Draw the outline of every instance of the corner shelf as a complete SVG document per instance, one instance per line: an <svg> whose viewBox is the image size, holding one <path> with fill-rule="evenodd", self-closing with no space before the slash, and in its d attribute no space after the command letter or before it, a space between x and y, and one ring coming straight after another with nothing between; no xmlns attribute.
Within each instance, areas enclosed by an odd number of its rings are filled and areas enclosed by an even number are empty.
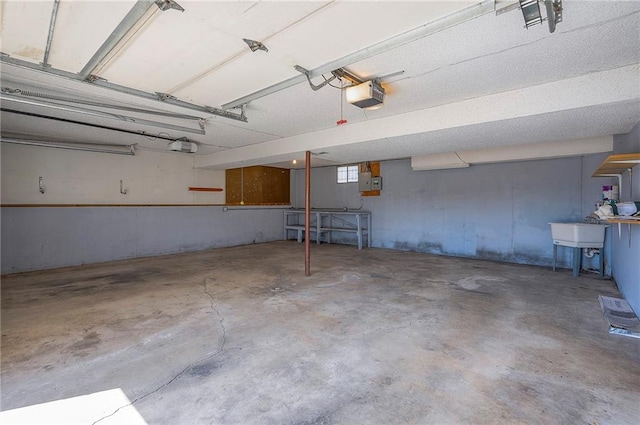
<svg viewBox="0 0 640 425"><path fill-rule="evenodd" d="M624 154L610 155L593 173L592 177L609 177L622 174L623 171L632 168L636 165L640 164L640 153L635 153L631 154Z"/></svg>

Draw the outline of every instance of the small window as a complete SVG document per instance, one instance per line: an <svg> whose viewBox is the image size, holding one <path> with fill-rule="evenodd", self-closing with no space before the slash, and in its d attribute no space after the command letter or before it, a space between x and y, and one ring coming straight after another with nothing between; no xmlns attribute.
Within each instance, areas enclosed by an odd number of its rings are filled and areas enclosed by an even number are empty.
<svg viewBox="0 0 640 425"><path fill-rule="evenodd" d="M345 183L358 182L359 167L356 165L352 165L348 166L341 166L337 167L337 183Z"/></svg>

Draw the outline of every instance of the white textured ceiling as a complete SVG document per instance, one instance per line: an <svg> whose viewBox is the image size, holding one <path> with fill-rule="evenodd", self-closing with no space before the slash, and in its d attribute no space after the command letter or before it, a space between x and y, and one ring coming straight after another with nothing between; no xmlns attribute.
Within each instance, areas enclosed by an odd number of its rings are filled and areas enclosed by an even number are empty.
<svg viewBox="0 0 640 425"><path fill-rule="evenodd" d="M168 139L186 137L200 144L197 164L205 167L224 168L255 164L286 164L309 149L316 153L314 165L387 159L454 150L576 139L628 132L640 118L640 82L637 73L640 56L640 1L564 1L563 20L551 34L546 23L525 29L519 9L496 15L493 3L438 1L383 2L374 1L292 2L177 1L186 10L157 12L96 74L112 83L150 93L161 92L194 104L216 107L297 77L297 83L250 101L246 108L247 123L107 89L74 78L136 2L60 1L49 57L51 68L68 72L66 77L14 64L12 60L2 60L2 86L122 105L187 114L205 118L205 135L7 101L2 101L2 135L29 139L99 143L137 144L143 148L167 150ZM53 1L30 2L2 1L2 52L11 58L38 65L43 60ZM403 72L382 80L387 92L384 108L368 112L345 103L341 90L328 86L314 92L293 68L294 64L315 71L335 62L365 79ZM198 129L197 122L122 111L122 115ZM144 136L36 117L32 114L113 127L134 132L145 131ZM251 52L241 38L262 41L270 51ZM424 27L439 29L409 42L402 36ZM477 17L443 28L441 23L461 14ZM343 117L348 123L339 127L335 123ZM315 76L312 81L319 85L323 77ZM500 2L498 9L512 2ZM381 42L387 48L377 52Z"/></svg>

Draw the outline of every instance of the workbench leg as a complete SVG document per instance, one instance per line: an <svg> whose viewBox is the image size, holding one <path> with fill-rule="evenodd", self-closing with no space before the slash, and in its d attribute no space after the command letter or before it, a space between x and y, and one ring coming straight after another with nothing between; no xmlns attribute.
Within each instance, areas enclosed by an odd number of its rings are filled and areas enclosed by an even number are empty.
<svg viewBox="0 0 640 425"><path fill-rule="evenodd" d="M362 227L361 218L360 214L356 214L357 235L358 241L358 249L361 250L362 248Z"/></svg>
<svg viewBox="0 0 640 425"><path fill-rule="evenodd" d="M557 247L559 247L555 244L553 244L553 269L554 273L556 271L557 257Z"/></svg>
<svg viewBox="0 0 640 425"><path fill-rule="evenodd" d="M283 240L287 241L288 233L287 224L288 221L286 212L285 211L284 215Z"/></svg>

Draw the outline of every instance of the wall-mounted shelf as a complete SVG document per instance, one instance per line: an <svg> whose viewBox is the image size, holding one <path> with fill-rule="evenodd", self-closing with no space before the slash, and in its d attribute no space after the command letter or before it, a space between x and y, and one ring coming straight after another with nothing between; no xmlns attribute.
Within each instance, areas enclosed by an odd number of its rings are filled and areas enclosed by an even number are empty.
<svg viewBox="0 0 640 425"><path fill-rule="evenodd" d="M633 224L640 225L640 217L634 218L633 217L615 216L615 217L607 219L604 220L608 223L610 223L631 224Z"/></svg>
<svg viewBox="0 0 640 425"><path fill-rule="evenodd" d="M640 153L636 153L632 154L622 154L610 155L593 173L592 177L605 177L622 174L623 171L632 168L636 165L640 164Z"/></svg>
<svg viewBox="0 0 640 425"><path fill-rule="evenodd" d="M631 249L631 224L636 225L640 224L640 217L615 216L603 220L608 223L616 223L618 230L618 238L620 239L622 236L622 225L625 224L627 225L628 233L628 245Z"/></svg>

